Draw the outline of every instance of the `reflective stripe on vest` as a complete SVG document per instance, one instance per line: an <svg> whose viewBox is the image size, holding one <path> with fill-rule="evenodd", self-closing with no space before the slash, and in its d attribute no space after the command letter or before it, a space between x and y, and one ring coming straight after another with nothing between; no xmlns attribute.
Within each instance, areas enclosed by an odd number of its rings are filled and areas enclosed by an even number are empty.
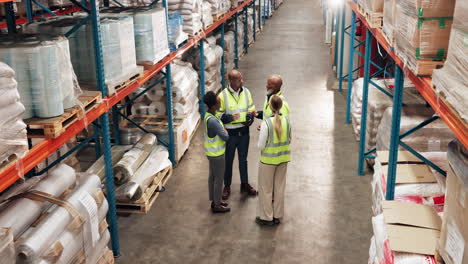
<svg viewBox="0 0 468 264"><path fill-rule="evenodd" d="M274 127L275 122L274 117L267 117L266 122L268 129L268 138L266 146L262 151L260 161L265 164L274 165L278 165L285 162L289 162L291 160L290 153L291 155L290 146L290 123L288 118L284 116L280 115L282 132L279 139Z"/></svg>
<svg viewBox="0 0 468 264"><path fill-rule="evenodd" d="M247 114L249 109L255 105L249 103L250 93L247 88L243 88L243 91L239 95L238 101L228 90L230 88L225 88L222 92L225 109L225 113L231 115L235 115L233 114L239 113L239 119L231 122L225 125L228 129L230 125L241 123L247 122Z"/></svg>
<svg viewBox="0 0 468 264"><path fill-rule="evenodd" d="M208 120L211 118L215 118L223 128L223 123L215 116L210 113L207 112L205 116L204 122L205 124L204 142L204 146L205 154L210 157L217 157L222 155L226 153L225 152L226 142L223 140L217 135L211 139L208 135Z"/></svg>
<svg viewBox="0 0 468 264"><path fill-rule="evenodd" d="M263 120L265 120L273 114L273 113L269 105L268 95L265 99L263 110ZM289 116L289 111L288 107L285 107L286 102L284 96L283 96L281 91L279 91L276 95L280 97L281 98L283 102L283 106L280 110L280 114L286 117L287 116ZM271 96L270 97L271 99Z"/></svg>

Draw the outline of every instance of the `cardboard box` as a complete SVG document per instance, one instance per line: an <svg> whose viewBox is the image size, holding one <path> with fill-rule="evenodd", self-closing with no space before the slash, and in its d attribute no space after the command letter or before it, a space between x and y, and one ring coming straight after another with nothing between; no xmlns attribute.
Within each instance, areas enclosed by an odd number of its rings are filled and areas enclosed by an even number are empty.
<svg viewBox="0 0 468 264"><path fill-rule="evenodd" d="M441 235L439 243L439 252L447 264L468 264L468 178L461 173L457 175L451 166L448 172L447 179L447 184L445 204Z"/></svg>
<svg viewBox="0 0 468 264"><path fill-rule="evenodd" d="M441 220L433 208L429 206L404 202L392 201L383 201L382 206L390 247L392 251L400 252L413 253L427 255L435 255L437 244L440 237L440 232Z"/></svg>

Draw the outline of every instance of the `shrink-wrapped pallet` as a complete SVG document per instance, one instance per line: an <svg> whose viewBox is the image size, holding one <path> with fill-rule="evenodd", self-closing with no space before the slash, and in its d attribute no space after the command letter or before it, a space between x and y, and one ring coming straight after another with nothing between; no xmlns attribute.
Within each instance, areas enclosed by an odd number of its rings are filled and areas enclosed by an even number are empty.
<svg viewBox="0 0 468 264"><path fill-rule="evenodd" d="M147 188L153 180L155 175L167 167L172 165L169 159L169 155L167 149L160 145L154 145L152 150L148 157L141 165L135 173L128 182L121 186L116 189L116 199L121 202L135 201L141 198L141 197Z"/></svg>
<svg viewBox="0 0 468 264"><path fill-rule="evenodd" d="M81 92L77 83L73 68L70 62L70 53L68 40L64 37L57 37L49 35L25 34L6 37L0 40L0 60L12 67L16 74L20 99L26 110L23 116L26 119L35 116L47 118L63 114L65 109L75 106L80 102L76 99Z"/></svg>
<svg viewBox="0 0 468 264"><path fill-rule="evenodd" d="M386 36L390 44L393 46L394 42L394 36L396 12L396 1L398 0L384 0L383 17L383 23L382 30Z"/></svg>
<svg viewBox="0 0 468 264"><path fill-rule="evenodd" d="M177 12L180 14L183 20L183 31L190 35L194 35L203 29L202 18L202 5L203 1L199 0L168 0L168 8L170 14Z"/></svg>
<svg viewBox="0 0 468 264"><path fill-rule="evenodd" d="M448 143L455 137L449 128L445 124L442 120L438 119L402 139L402 141L417 151L423 152L446 151ZM434 115L434 111L432 109L425 107L403 107L401 113L400 134L401 134L418 125L424 121L430 118ZM384 114L378 129L377 140L377 150L389 150L390 138L392 122L392 108L388 107Z"/></svg>
<svg viewBox="0 0 468 264"><path fill-rule="evenodd" d="M230 0L208 0L208 1L211 5L211 10L213 15L215 16L219 16L229 11L231 4Z"/></svg>
<svg viewBox="0 0 468 264"><path fill-rule="evenodd" d="M175 13L170 13L168 16L168 38L171 51L176 51L180 44L181 44L186 40L188 39L188 35L183 30L183 20L179 12L173 12Z"/></svg>
<svg viewBox="0 0 468 264"><path fill-rule="evenodd" d="M136 65L135 39L127 36L134 36L133 17L102 17L100 21L101 28L102 54L104 67L105 81L109 88L109 95L115 92L114 88L115 84L126 81L134 75L142 71L142 68ZM86 89L97 89L97 85L95 60L93 40L93 32L91 22L88 22L77 30L74 34L70 35L68 39L70 48L71 60L79 82L94 85ZM46 20L45 22L34 22L29 24L25 27L25 31L32 32L58 34L64 34L81 22L84 17L79 15L71 17L63 17L55 19Z"/></svg>
<svg viewBox="0 0 468 264"><path fill-rule="evenodd" d="M454 12L455 0L397 0L398 5L408 13L409 15L423 18L448 17L452 17Z"/></svg>
<svg viewBox="0 0 468 264"><path fill-rule="evenodd" d="M203 2L202 7L202 14L201 18L203 25L204 30L214 23L213 17L212 10L212 5L208 2Z"/></svg>
<svg viewBox="0 0 468 264"><path fill-rule="evenodd" d="M156 136L148 133L144 136L135 144L133 148L124 153L122 157L113 168L114 174L114 179L116 183L120 185L129 181L135 173L140 166L146 159L151 152L153 146L157 140Z"/></svg>
<svg viewBox="0 0 468 264"><path fill-rule="evenodd" d="M169 45L167 35L166 16L164 8L148 8L142 7L140 8L108 8L100 11L101 17L111 16L112 17L122 17L129 16L133 18L135 48L136 58L136 62L139 64L154 64L166 56L169 52Z"/></svg>
<svg viewBox="0 0 468 264"><path fill-rule="evenodd" d="M402 5L398 5L396 13L395 41L396 43L395 48L397 55L401 57L405 64L409 66L413 71L418 71L419 67L419 60L443 60L446 58L451 27L453 21L451 17L431 18L421 18L408 12Z"/></svg>

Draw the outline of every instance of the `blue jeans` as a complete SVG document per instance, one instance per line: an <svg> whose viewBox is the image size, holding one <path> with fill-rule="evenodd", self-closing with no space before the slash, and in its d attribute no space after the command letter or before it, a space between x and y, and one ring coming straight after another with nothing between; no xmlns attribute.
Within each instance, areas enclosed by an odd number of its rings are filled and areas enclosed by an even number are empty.
<svg viewBox="0 0 468 264"><path fill-rule="evenodd" d="M249 145L250 138L249 131L249 127L244 127L237 129L228 129L229 139L226 145L225 161L225 169L224 182L225 186L230 186L232 181L232 175L233 163L235 154L237 148L238 154L239 168L241 183L248 183L248 171L247 160Z"/></svg>

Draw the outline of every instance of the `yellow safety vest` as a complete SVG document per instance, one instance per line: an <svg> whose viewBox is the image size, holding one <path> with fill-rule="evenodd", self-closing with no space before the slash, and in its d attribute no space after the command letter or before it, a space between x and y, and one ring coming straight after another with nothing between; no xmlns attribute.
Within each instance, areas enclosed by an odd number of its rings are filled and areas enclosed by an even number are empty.
<svg viewBox="0 0 468 264"><path fill-rule="evenodd" d="M204 144L205 154L209 157L217 157L222 155L225 154L226 144L227 143L223 140L217 135L211 139L208 135L208 120L211 118L215 118L220 124L220 125L224 127L222 122L215 116L208 112L206 112L204 120L205 126L204 139L205 137Z"/></svg>
<svg viewBox="0 0 468 264"><path fill-rule="evenodd" d="M276 95L280 97L283 101L283 105L281 109L280 110L280 114L286 117L287 116L289 116L290 112L289 106L281 92L280 90ZM272 111L270 108L269 104L268 95L265 100L264 106L263 109L263 120L265 120L274 113Z"/></svg>
<svg viewBox="0 0 468 264"><path fill-rule="evenodd" d="M291 159L290 145L291 137L291 130L290 123L288 117L280 115L282 128L281 138L279 138L274 128L275 118L269 115L265 121L267 125L268 129L268 138L266 146L261 152L261 156L260 161L265 164L272 165L278 165L285 162L289 162Z"/></svg>
<svg viewBox="0 0 468 264"><path fill-rule="evenodd" d="M253 103L252 97L250 92L247 88L243 87L239 95L239 98L237 98L230 92L228 88L223 89L219 96L220 97L221 105L219 112L220 114L224 113L232 115L238 113L240 115L239 119L224 125L229 129L233 125L246 122L247 120L246 116L248 112L255 111L255 107Z"/></svg>

